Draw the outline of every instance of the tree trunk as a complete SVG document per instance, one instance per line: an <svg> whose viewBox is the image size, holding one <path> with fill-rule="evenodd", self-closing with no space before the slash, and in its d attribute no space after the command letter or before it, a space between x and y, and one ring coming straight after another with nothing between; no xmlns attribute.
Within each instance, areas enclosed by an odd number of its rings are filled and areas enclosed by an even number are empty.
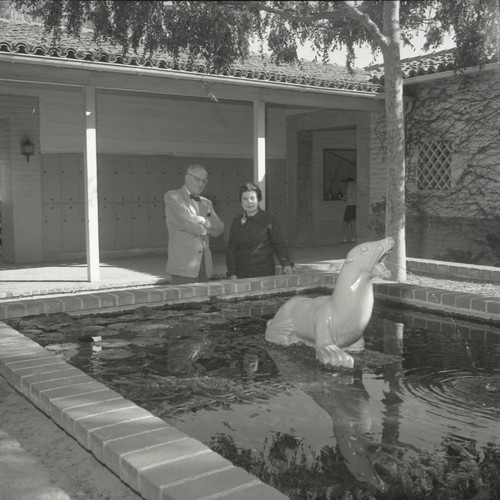
<svg viewBox="0 0 500 500"><path fill-rule="evenodd" d="M403 98L403 82L400 59L400 42L399 1L383 1L383 24L384 34L389 41L389 46L383 49L385 81L385 106L387 139L386 137L387 179L386 210L386 236L393 236L396 245L387 260L393 279L402 282L406 282L406 252L405 229L405 151L404 146L405 136Z"/></svg>

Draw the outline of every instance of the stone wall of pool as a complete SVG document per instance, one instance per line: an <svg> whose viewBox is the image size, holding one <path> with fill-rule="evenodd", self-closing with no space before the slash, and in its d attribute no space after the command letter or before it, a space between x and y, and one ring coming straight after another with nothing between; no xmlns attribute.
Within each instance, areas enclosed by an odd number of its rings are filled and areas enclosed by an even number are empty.
<svg viewBox="0 0 500 500"><path fill-rule="evenodd" d="M287 497L231 463L196 440L186 435L103 385L0 321L0 374L17 390L25 396L146 500L232 499L247 500L271 500ZM140 287L132 289L96 291L76 294L30 297L0 302L0 319L6 319L52 313L84 314L115 311L146 306L159 306L171 303L254 296L281 293L299 293L305 290L321 289L329 292L334 286L339 272L310 271L290 276L276 276L233 281L214 281L209 283L177 286L167 285ZM384 281L375 283L375 299L500 324L500 298L488 297Z"/></svg>
<svg viewBox="0 0 500 500"><path fill-rule="evenodd" d="M59 294L25 297L0 301L0 320L43 314L63 313L74 314L88 314L96 312L109 312L135 308L142 305L155 306L195 300L201 301L213 298L225 299L277 293L298 293L302 290L321 288L333 290L339 270L331 271L312 270L292 275L282 275L236 280L224 280L176 286L165 284L122 289L100 290L68 294ZM374 292L377 299L459 316L493 322L500 321L500 298L388 281L379 281L374 283ZM469 266L412 259L411 268L420 273L427 273L447 279L459 276L463 279L475 279L485 281L500 282L500 269L484 266Z"/></svg>

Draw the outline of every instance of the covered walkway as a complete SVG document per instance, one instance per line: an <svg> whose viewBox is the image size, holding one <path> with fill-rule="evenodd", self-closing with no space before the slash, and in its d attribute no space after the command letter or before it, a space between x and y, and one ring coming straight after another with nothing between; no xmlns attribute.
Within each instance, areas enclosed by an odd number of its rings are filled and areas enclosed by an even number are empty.
<svg viewBox="0 0 500 500"><path fill-rule="evenodd" d="M101 281L91 283L87 281L87 267L85 261L44 263L23 266L10 264L0 261L0 299L9 299L17 297L25 297L86 291L100 290L169 283L165 273L166 255L143 256L120 258L103 258L100 267ZM326 246L295 248L290 250L297 272L309 269L337 270L353 244L338 244ZM213 278L222 279L226 277L225 252L214 252L214 269Z"/></svg>

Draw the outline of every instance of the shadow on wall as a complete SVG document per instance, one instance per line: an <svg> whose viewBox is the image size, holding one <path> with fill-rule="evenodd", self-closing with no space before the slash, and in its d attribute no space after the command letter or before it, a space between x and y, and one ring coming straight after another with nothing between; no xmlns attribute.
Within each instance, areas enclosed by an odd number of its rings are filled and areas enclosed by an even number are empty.
<svg viewBox="0 0 500 500"><path fill-rule="evenodd" d="M424 215L425 216L408 216L406 224L407 246L407 254L412 257L482 265L500 266L500 238L497 233L500 226L500 219L447 218Z"/></svg>

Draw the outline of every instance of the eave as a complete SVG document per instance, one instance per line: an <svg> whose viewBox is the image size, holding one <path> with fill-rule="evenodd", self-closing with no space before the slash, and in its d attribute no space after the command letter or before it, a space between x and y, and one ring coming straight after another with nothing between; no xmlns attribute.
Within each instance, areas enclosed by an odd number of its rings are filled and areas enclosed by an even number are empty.
<svg viewBox="0 0 500 500"><path fill-rule="evenodd" d="M211 75L183 71L118 65L102 62L94 62L49 58L42 56L0 53L0 81L39 85L60 85L74 87L92 86L99 90L108 90L160 94L209 99L240 101L263 101L270 104L312 107L344 110L379 111L383 109L383 94L358 90L344 90L288 83L251 80L229 76Z"/></svg>

